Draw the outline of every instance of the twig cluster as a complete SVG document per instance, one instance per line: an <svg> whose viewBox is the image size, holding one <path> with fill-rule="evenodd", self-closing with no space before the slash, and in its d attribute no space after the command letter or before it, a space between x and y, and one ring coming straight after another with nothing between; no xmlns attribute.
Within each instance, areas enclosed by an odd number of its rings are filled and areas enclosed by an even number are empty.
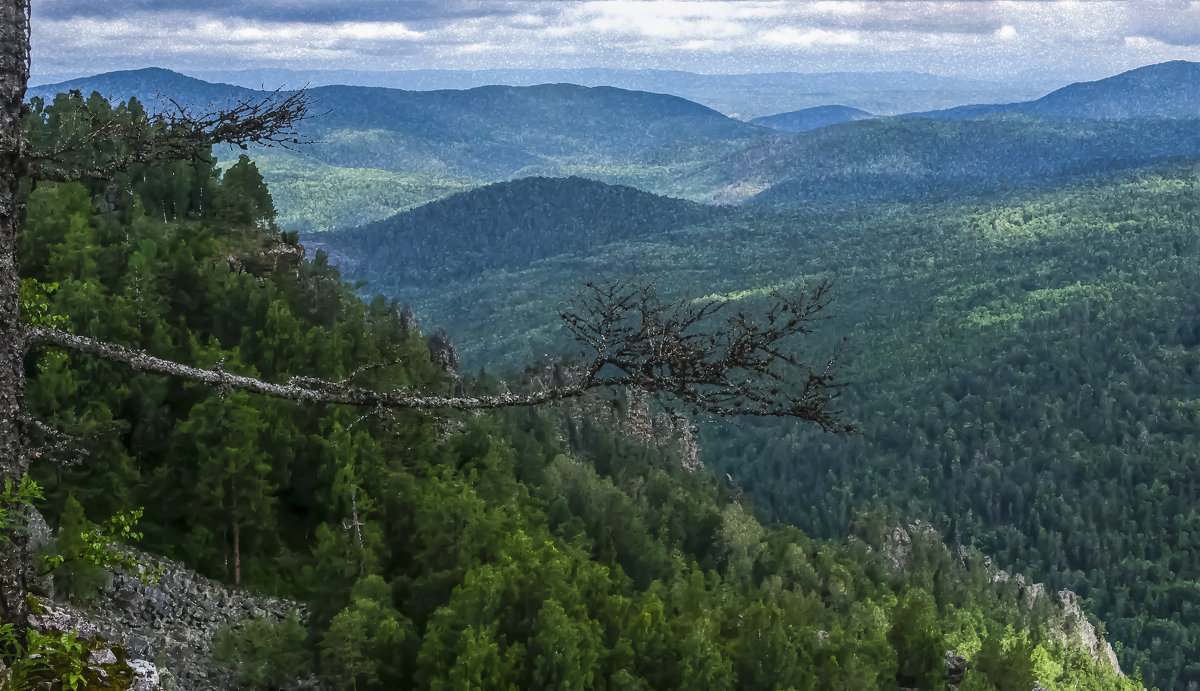
<svg viewBox="0 0 1200 691"><path fill-rule="evenodd" d="M797 337L810 334L829 303L831 283L823 280L796 297L773 292L769 309L760 316L731 310L732 301L713 299L667 303L658 300L654 282L627 282L586 285L587 293L559 316L584 349L580 387L636 387L650 393L663 402L721 416L747 415L796 418L813 422L826 431L850 431L850 426L840 423L830 405L841 387L833 376L834 359L829 359L817 370L794 356Z"/></svg>
<svg viewBox="0 0 1200 691"><path fill-rule="evenodd" d="M26 332L26 347L57 347L90 355L134 369L203 383L223 391L236 390L302 402L347 404L371 409L476 410L546 404L578 397L590 390L603 387L638 388L664 402L719 416L749 415L796 418L812 422L827 431L851 431L829 407L841 387L834 379L832 358L817 371L792 356L790 340L810 333L828 303L830 284L824 281L799 297L773 296L774 304L758 319L740 311L726 315L729 303L718 300L664 304L657 299L653 283L588 284L586 296L560 316L585 350L584 360L573 376L531 393L472 396L435 396L409 390L378 391L350 383L354 376L338 382L298 376L281 385L227 372L220 364L209 370L159 358L148 353L54 329L33 327Z"/></svg>
<svg viewBox="0 0 1200 691"><path fill-rule="evenodd" d="M133 166L158 161L181 160L206 152L218 144L227 144L246 150L252 143L292 149L311 142L299 131L298 124L311 117L312 102L306 91L285 92L277 90L265 96L234 101L225 107L199 111L169 98L164 99L170 108L153 115L128 110L99 112L91 110L78 92L71 92L76 106L70 117L56 117L45 142L34 136L27 148L27 173L34 179L63 182L84 179L109 179Z"/></svg>
<svg viewBox="0 0 1200 691"><path fill-rule="evenodd" d="M26 435L30 437L27 446L36 458L52 458L62 466L75 466L90 456L87 441L59 430L32 416L25 416Z"/></svg>

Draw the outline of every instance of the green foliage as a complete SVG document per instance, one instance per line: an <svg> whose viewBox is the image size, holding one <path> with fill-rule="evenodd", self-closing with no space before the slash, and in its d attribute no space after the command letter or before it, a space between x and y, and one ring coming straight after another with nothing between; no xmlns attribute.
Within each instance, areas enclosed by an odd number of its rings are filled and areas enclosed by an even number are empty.
<svg viewBox="0 0 1200 691"><path fill-rule="evenodd" d="M56 688L72 691L90 688L87 668L87 660L90 653L74 632L53 632L45 633L28 629L22 642L11 622L0 625L0 647L6 652L2 659L8 668L4 688L16 691L31 691L52 685Z"/></svg>
<svg viewBox="0 0 1200 691"><path fill-rule="evenodd" d="M281 621L253 618L235 629L223 628L213 638L213 659L219 664L233 669L242 688L265 689L281 688L298 679L307 679L312 672L312 654L307 640L308 634L298 616L293 613Z"/></svg>
<svg viewBox="0 0 1200 691"><path fill-rule="evenodd" d="M53 574L56 589L66 594L75 602L85 605L92 603L106 582L108 570L118 569L134 575L145 585L156 585L162 568L150 568L141 560L118 547L119 543L131 543L142 539L142 533L134 529L143 514L142 508L119 512L97 525L88 521L83 508L73 495L69 495L59 521L58 535L51 547L52 552L42 556L44 567Z"/></svg>
<svg viewBox="0 0 1200 691"><path fill-rule="evenodd" d="M893 611L891 618L892 622L887 638L896 651L898 662L897 676L903 686L918 688L938 688L946 682L945 653L947 646L937 618L935 606L928 594L920 592L910 592L903 595Z"/></svg>
<svg viewBox="0 0 1200 691"><path fill-rule="evenodd" d="M914 542L912 563L905 571L890 568L880 530L851 544L812 539L795 528L761 523L743 491L686 469L669 446L633 441L620 430L609 402L591 400L572 410L513 410L474 415L402 411L388 413L261 399L120 369L98 360L74 357L31 375L26 401L34 414L50 421L105 428L86 465L35 468L51 520L85 525L82 506L93 516L118 515L142 506L143 544L220 579L235 580L240 555L242 586L303 600L312 613L304 647L296 624L285 624L258 650L243 634L229 633L221 648L249 683L270 685L313 668L323 684L335 688L894 688L902 678L938 679L932 649L976 645L992 631L1048 630L1056 619L993 581L976 553L964 564L933 536ZM451 379L429 360L428 347L393 301L360 302L320 253L309 263L248 272L229 257L287 243L273 230L258 176L245 160L220 177L211 160L194 160L148 170L153 189L131 181L123 208L99 209L84 186L39 184L29 195L21 265L32 279L60 282L49 303L83 334L147 350L164 357L277 381L306 376L393 389L471 394L498 386L487 376ZM1081 689L1134 686L1084 657ZM714 280L700 294L748 287ZM121 519L109 532L132 534L133 524ZM531 377L508 383L515 390L539 385Z"/></svg>
<svg viewBox="0 0 1200 691"><path fill-rule="evenodd" d="M0 545L11 541L10 533L18 524L24 516L27 508L43 498L42 489L33 478L26 476L21 478L19 482L14 482L12 478L5 478L3 486L0 490Z"/></svg>
<svg viewBox="0 0 1200 691"><path fill-rule="evenodd" d="M991 635L984 643L981 651L974 659L964 683L965 688L995 689L999 691L1022 691L1032 687L1037 680L1035 675L1033 656L1036 644L1023 635L1015 636L1010 633L1006 636Z"/></svg>
<svg viewBox="0 0 1200 691"><path fill-rule="evenodd" d="M61 329L66 327L69 322L66 316L52 313L50 306L50 297L59 287L58 282L42 283L32 278L22 278L20 288L19 306L22 323L27 326L41 326Z"/></svg>
<svg viewBox="0 0 1200 691"><path fill-rule="evenodd" d="M676 297L716 294L748 305L772 288L804 285L812 276L839 276L830 319L812 339L811 357L839 356L838 371L847 384L839 403L861 434L838 439L789 425L748 419L737 426L701 423L702 458L717 477L727 473L763 514L827 538L841 537L862 512L887 509L895 522L919 517L931 522L952 542L976 546L1009 571L1034 573L1053 592L1068 587L1124 647L1119 654L1124 669L1144 669L1147 683L1172 688L1193 678L1198 630L1188 613L1200 612L1200 552L1195 511L1200 485L1188 461L1197 442L1200 325L1195 294L1200 284L1196 174L1191 164L1158 168L995 200L961 200L944 204L809 204L790 209L748 209L658 238L610 244L590 253L565 253L533 264L486 272L473 280L406 292L417 313L434 315L453 337L465 364L504 363L514 368L543 354L572 348L554 320L585 280L603 266L606 276L665 275Z"/></svg>
<svg viewBox="0 0 1200 691"><path fill-rule="evenodd" d="M263 228L274 228L276 212L272 198L256 166L247 155L242 154L233 165L224 170L221 184L217 189L212 204L212 212L230 224Z"/></svg>
<svg viewBox="0 0 1200 691"><path fill-rule="evenodd" d="M102 565L92 559L101 553L107 556L110 549L108 543L98 541L96 526L88 522L82 506L73 496L69 496L59 519L59 533L52 547L53 553L43 557L45 567L53 571L55 589L79 604L87 605L92 603L106 583L107 573Z"/></svg>
<svg viewBox="0 0 1200 691"><path fill-rule="evenodd" d="M391 589L379 575L370 575L356 582L350 594L350 604L334 617L323 637L320 646L322 676L338 689L355 688L361 683L366 687L391 687L404 678L404 670L399 664L399 650L406 640L416 635L410 622L397 612L392 603Z"/></svg>
<svg viewBox="0 0 1200 691"><path fill-rule="evenodd" d="M476 186L481 183L467 179L425 174L404 173L370 168L332 166L307 156L268 149L252 151L253 159L268 185L279 212L278 225L285 229L316 233L357 227L385 219L404 211Z"/></svg>
<svg viewBox="0 0 1200 691"><path fill-rule="evenodd" d="M22 324L35 327L47 327L66 330L70 328L69 320L66 316L54 313L50 306L50 297L59 287L57 282L42 283L32 278L22 278L20 284L19 311ZM51 352L42 356L39 367L44 369L52 361L63 362L66 356L60 352Z"/></svg>

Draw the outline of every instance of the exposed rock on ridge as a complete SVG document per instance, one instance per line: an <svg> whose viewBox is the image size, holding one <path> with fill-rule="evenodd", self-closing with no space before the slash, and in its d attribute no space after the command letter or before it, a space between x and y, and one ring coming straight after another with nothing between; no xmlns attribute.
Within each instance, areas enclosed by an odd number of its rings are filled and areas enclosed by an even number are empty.
<svg viewBox="0 0 1200 691"><path fill-rule="evenodd" d="M40 628L78 631L80 638L101 638L122 646L138 681L132 688L137 690L158 688L194 691L237 687L227 671L215 668L211 659L213 635L221 628L255 617L282 620L291 612L304 612L300 604L282 599L259 596L243 590L235 590L164 558L138 553L138 557L149 569L162 568L157 585L145 585L132 575L115 572L97 600L98 604L92 611L84 612L60 603L46 603L47 614L36 622Z"/></svg>

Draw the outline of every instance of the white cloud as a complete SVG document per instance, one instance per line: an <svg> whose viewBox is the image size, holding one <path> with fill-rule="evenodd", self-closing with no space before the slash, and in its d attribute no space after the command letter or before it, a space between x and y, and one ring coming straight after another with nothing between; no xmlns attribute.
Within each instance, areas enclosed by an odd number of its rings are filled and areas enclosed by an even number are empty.
<svg viewBox="0 0 1200 691"><path fill-rule="evenodd" d="M810 48L814 46L849 46L859 44L861 40L859 33L851 31L828 31L820 29L812 29L802 30L790 27L769 30L761 35L761 39L764 43L788 47Z"/></svg>
<svg viewBox="0 0 1200 691"><path fill-rule="evenodd" d="M982 75L1036 68L1072 68L1084 64L1109 72L1168 59L1200 59L1200 3L1171 0L956 1L950 0L470 0L449 0L442 17L435 12L441 0L367 3L343 0L347 20L339 21L339 5L328 0L310 0L325 9L319 19L273 18L261 7L237 17L226 12L189 11L172 2L170 11L96 11L93 17L82 14L90 5L79 0L58 0L81 9L42 16L34 2L34 71L98 71L154 64L181 69L268 67L391 69L396 65L443 68L593 66L661 67L699 71L766 71L785 68L812 71L903 69ZM396 8L419 6L428 12L408 22ZM225 0L194 0L199 7L230 6Z"/></svg>

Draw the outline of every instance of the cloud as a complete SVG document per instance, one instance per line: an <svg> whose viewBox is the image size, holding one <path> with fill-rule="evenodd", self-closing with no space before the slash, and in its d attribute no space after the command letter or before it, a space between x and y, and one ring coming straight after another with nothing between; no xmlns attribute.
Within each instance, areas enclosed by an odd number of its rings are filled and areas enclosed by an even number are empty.
<svg viewBox="0 0 1200 691"><path fill-rule="evenodd" d="M865 31L910 32L930 34L990 34L1001 28L1013 10L1008 7L1011 3L983 1L873 1L797 3L795 12L820 28L838 28Z"/></svg>
<svg viewBox="0 0 1200 691"><path fill-rule="evenodd" d="M1131 18L1128 37L1139 37L1171 46L1191 47L1200 45L1200 2L1161 2L1152 7L1146 7Z"/></svg>
<svg viewBox="0 0 1200 691"><path fill-rule="evenodd" d="M759 37L766 44L788 47L796 47L809 48L819 45L841 46L857 44L861 42L860 33L851 31L829 31L815 28L804 31L789 27L768 30Z"/></svg>
<svg viewBox="0 0 1200 691"><path fill-rule="evenodd" d="M705 72L770 71L918 70L984 76L1033 68L1073 69L1082 66L1109 72L1168 59L1200 59L1200 3L1172 0L818 0L234 0L34 0L34 72L92 72L153 64L185 70L274 67L355 69L530 67L657 67Z"/></svg>
<svg viewBox="0 0 1200 691"><path fill-rule="evenodd" d="M147 13L175 13L186 7L189 12L208 14L217 17L283 22L297 21L318 24L338 23L348 21L379 22L439 22L472 17L485 17L518 13L518 2L473 2L469 0L251 0L190 0L186 3L175 0L43 0L33 2L36 16L54 20L75 19L110 19Z"/></svg>

